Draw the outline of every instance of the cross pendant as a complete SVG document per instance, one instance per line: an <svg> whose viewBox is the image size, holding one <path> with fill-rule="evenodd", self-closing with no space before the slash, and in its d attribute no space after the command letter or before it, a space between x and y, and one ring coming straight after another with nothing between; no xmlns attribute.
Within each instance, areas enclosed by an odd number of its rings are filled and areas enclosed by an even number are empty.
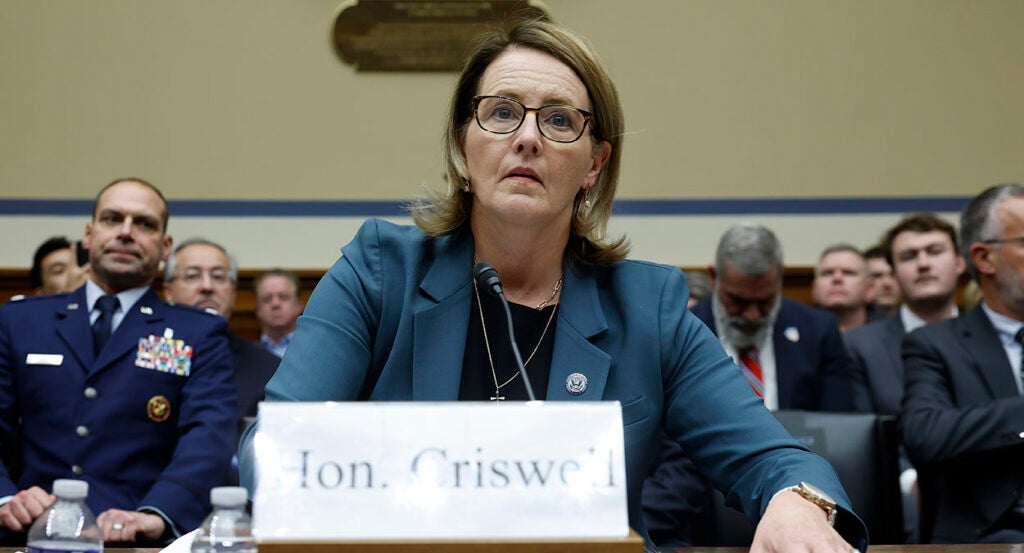
<svg viewBox="0 0 1024 553"><path fill-rule="evenodd" d="M492 401L498 402L506 400L505 396L500 395L500 390L496 390L494 395L493 396L489 398L491 402Z"/></svg>

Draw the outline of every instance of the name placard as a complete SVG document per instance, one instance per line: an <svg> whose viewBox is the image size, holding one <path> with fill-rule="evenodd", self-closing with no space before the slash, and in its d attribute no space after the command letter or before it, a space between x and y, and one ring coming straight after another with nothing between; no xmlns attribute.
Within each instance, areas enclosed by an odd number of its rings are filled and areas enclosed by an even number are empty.
<svg viewBox="0 0 1024 553"><path fill-rule="evenodd" d="M256 471L254 522L261 540L429 539L626 537L628 533L623 435L619 402L544 402L491 404L466 402L430 403L288 403L262 403L255 439Z"/></svg>

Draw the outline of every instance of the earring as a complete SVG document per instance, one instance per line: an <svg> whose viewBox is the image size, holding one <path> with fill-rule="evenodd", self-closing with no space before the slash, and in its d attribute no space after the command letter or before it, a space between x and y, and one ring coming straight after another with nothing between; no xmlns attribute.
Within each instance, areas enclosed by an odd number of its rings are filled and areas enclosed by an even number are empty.
<svg viewBox="0 0 1024 553"><path fill-rule="evenodd" d="M592 205L592 203L589 197L589 188L585 190L583 205L587 210L591 209Z"/></svg>
<svg viewBox="0 0 1024 553"><path fill-rule="evenodd" d="M471 191L470 181L468 179L464 179L464 183L463 190L466 193L470 193Z"/></svg>

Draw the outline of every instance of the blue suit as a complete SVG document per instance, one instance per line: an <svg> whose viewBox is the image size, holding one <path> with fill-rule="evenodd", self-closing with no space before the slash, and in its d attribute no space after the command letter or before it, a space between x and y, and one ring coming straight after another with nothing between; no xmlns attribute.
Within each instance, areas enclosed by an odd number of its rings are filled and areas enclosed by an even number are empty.
<svg viewBox="0 0 1024 553"><path fill-rule="evenodd" d="M0 498L35 485L50 491L54 478L79 478L89 482L88 506L97 514L111 508L131 510L146 506L163 514L184 531L198 526L208 510L209 488L221 484L229 466L236 423L235 391L232 382L231 358L224 319L193 308L166 304L150 289L129 309L100 354L95 355L84 286L71 294L35 297L9 303L0 308L0 451L15 452L17 436L21 435L20 455L10 458L20 465L20 474L9 473L7 466L0 464ZM168 335L193 349L188 376L180 376L171 371L140 367L140 353L153 335L157 340ZM182 347L174 360L183 362Z"/></svg>
<svg viewBox="0 0 1024 553"><path fill-rule="evenodd" d="M841 412L852 411L851 363L845 349L836 318L833 314L783 297L772 332L775 360L779 410L837 411ZM717 332L710 299L706 299L693 307L693 313L713 331ZM786 330L792 328L797 329L798 340L789 340Z"/></svg>
<svg viewBox="0 0 1024 553"><path fill-rule="evenodd" d="M761 404L706 327L684 309L688 293L683 274L678 268L627 260L607 267L566 263L547 390L537 392L550 401L618 400L622 403L630 519L632 526L645 535L639 501L640 487L657 452L659 431L681 442L720 488L750 512L762 513L775 491L802 480L818 483L848 508L848 501L831 467L793 440ZM314 290L284 360L267 387L267 401L355 400L362 395L376 401L457 401L472 298L473 239L466 227L445 238L429 238L416 228L369 220ZM253 489L252 425L243 437L239 455L242 483ZM586 392L575 397L566 390L566 378L576 371L590 379ZM852 543L863 545L864 529L858 519L849 515Z"/></svg>

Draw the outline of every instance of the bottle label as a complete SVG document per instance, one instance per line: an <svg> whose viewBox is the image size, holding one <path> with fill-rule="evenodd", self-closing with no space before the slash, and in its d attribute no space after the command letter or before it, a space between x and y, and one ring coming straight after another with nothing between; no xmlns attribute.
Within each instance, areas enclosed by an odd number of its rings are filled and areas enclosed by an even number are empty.
<svg viewBox="0 0 1024 553"><path fill-rule="evenodd" d="M51 544L29 545L27 549L27 553L102 553L102 549L95 544L78 544L63 542L55 542Z"/></svg>

